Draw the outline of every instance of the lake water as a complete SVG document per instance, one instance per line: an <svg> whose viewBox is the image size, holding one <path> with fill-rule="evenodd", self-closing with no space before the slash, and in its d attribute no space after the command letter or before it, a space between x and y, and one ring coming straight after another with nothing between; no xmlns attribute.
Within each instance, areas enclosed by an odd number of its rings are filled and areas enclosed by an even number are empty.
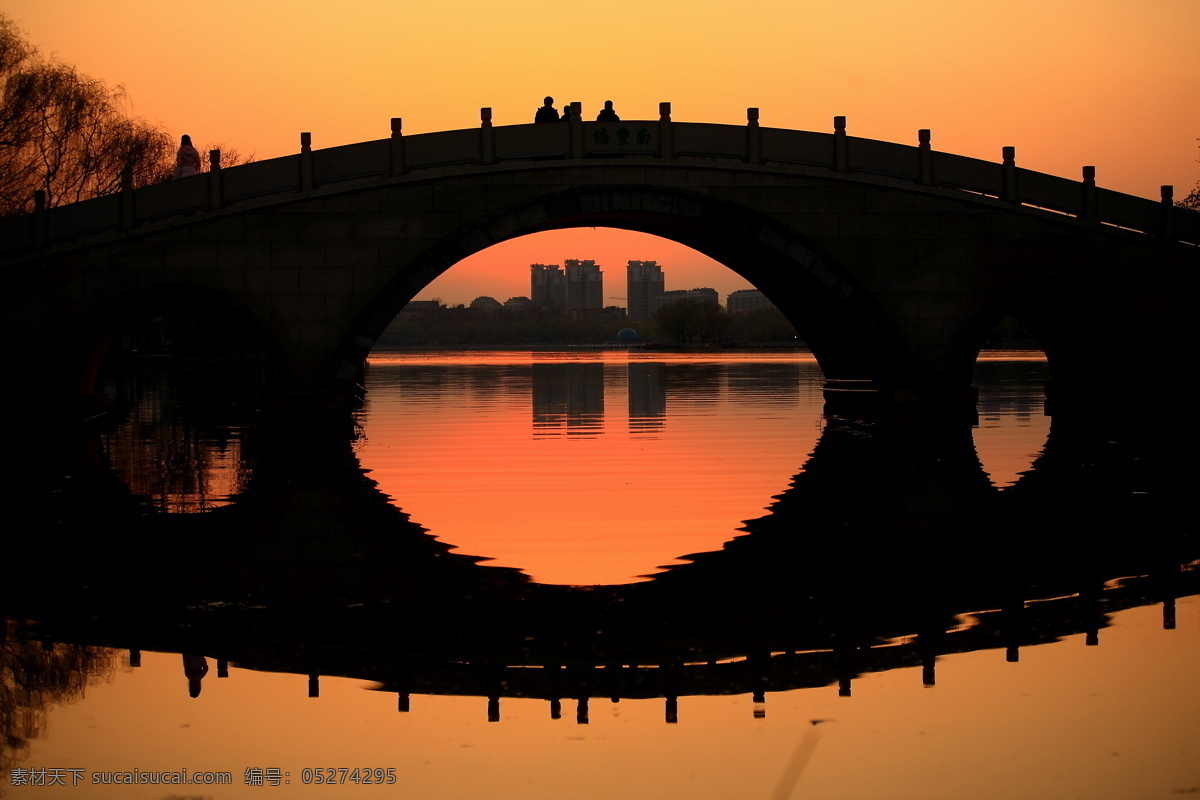
<svg viewBox="0 0 1200 800"><path fill-rule="evenodd" d="M314 797L529 798L1159 798L1200 795L1200 556L1194 534L1175 522L1188 497L1184 469L1142 438L1043 413L1044 360L1024 353L986 353L977 368L978 425L823 418L819 369L806 353L674 354L622 351L377 354L369 365L366 405L354 418L256 425L251 402L222 391L205 368L151 367L122 386L113 423L101 431L52 435L31 467L9 480L10 501L38 511L8 535L10 576L0 591L4 616L0 793L15 797L180 798Z"/></svg>

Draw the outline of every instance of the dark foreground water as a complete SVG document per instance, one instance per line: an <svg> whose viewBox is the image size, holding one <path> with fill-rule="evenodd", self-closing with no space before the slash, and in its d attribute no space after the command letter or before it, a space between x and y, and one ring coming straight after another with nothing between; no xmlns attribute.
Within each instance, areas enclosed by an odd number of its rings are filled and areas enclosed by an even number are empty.
<svg viewBox="0 0 1200 800"><path fill-rule="evenodd" d="M1183 455L1131 430L1056 410L1053 427L1041 408L1045 363L1017 354L996 354L979 364L979 425L823 419L818 369L804 354L706 357L616 353L488 353L381 356L370 364L367 405L355 418L257 425L253 403L221 391L205 367L156 366L127 381L107 429L54 437L6 487L13 513L0 611L8 619L0 647L0 791L12 797L191 798L197 797L646 798L1171 798L1200 793L1200 586L1195 535L1177 520L1189 506Z"/></svg>

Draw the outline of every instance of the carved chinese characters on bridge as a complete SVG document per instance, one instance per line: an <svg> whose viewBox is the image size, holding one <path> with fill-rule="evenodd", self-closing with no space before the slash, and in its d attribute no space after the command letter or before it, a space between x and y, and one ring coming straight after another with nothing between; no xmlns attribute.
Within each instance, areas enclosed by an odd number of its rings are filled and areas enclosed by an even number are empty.
<svg viewBox="0 0 1200 800"><path fill-rule="evenodd" d="M652 152L654 145L654 138L650 130L646 127L614 126L606 124L593 126L589 138L589 149L593 152L615 151L628 152Z"/></svg>

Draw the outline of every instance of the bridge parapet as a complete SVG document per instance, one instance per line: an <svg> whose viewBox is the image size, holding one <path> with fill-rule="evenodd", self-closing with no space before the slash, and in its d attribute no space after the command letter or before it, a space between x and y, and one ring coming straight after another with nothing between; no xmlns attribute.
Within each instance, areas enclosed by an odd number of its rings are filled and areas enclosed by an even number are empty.
<svg viewBox="0 0 1200 800"><path fill-rule="evenodd" d="M845 118L837 117L833 134L759 127L758 109L749 109L747 125L672 122L666 102L660 119L581 123L576 114L567 124L492 126L490 109L484 109L482 127L403 136L396 118L390 138L312 151L305 145L299 154L266 160L90 200L0 220L0 253L14 257L50 244L133 228L143 223L210 212L248 202L292 201L297 193L336 191L338 184L373 179L384 181L419 180L431 170L453 168L482 169L514 162L623 158L747 165L749 169L838 173L853 181L904 181L933 190L1003 202L1032 211L1048 211L1085 222L1200 246L1200 214L1173 207L1168 186L1160 202L1095 187L1093 167L1084 167L1081 182L1016 167L1012 148L1006 148L1001 164L930 149L928 131L921 131L918 147L845 135Z"/></svg>

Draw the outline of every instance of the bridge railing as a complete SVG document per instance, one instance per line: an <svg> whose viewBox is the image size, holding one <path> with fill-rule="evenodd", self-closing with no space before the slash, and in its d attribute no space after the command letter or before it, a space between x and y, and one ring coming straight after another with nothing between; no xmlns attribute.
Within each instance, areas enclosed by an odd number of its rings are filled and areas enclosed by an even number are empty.
<svg viewBox="0 0 1200 800"><path fill-rule="evenodd" d="M390 171L390 153L387 140L378 140L362 143L313 151L312 156L313 179L316 185L322 186L344 181L376 176L387 176Z"/></svg>
<svg viewBox="0 0 1200 800"><path fill-rule="evenodd" d="M466 129L404 137L404 144L406 163L409 169L418 169L483 163L482 148L482 136L480 130Z"/></svg>
<svg viewBox="0 0 1200 800"><path fill-rule="evenodd" d="M494 142L497 158L503 160L541 159L564 158L570 154L570 131L568 126L556 125L514 125L494 128ZM414 167L419 168L420 162L411 162Z"/></svg>
<svg viewBox="0 0 1200 800"><path fill-rule="evenodd" d="M968 191L992 197L1001 198L1004 194L1005 186L1003 166L995 163L948 153L933 152L933 169L939 183L943 187Z"/></svg>
<svg viewBox="0 0 1200 800"><path fill-rule="evenodd" d="M222 171L223 201L232 202L288 192L293 192L298 189L300 180L299 156L293 155L251 163L232 169Z"/></svg>
<svg viewBox="0 0 1200 800"><path fill-rule="evenodd" d="M207 211L260 198L301 193L347 181L370 179L401 180L430 169L524 161L630 157L790 166L903 181L939 189L960 191L1066 215L1095 226L1110 226L1200 246L1200 214L1172 206L1169 186L1159 202L1096 187L1092 167L1085 167L1082 182L1017 168L1013 148L1005 148L1003 162L992 162L931 150L929 131L920 131L917 146L847 136L844 117L837 117L833 134L759 127L757 109L749 109L747 125L672 122L669 104L663 103L658 120L624 120L614 123L582 122L578 106L568 122L550 125L491 126L491 109L483 109L481 128L402 136L399 118L394 120L391 138L312 151L303 133L301 153L203 174L0 221L0 252L21 253L58 241L135 227L144 222Z"/></svg>
<svg viewBox="0 0 1200 800"><path fill-rule="evenodd" d="M771 128L761 128L762 156L765 161L780 164L822 167L830 169L834 168L834 153L831 134Z"/></svg>

